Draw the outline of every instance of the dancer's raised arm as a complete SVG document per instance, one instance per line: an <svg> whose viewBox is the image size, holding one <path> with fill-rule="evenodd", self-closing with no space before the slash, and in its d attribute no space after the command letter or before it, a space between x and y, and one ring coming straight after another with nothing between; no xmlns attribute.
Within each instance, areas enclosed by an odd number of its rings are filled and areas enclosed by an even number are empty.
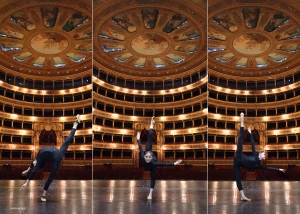
<svg viewBox="0 0 300 214"><path fill-rule="evenodd" d="M177 161L173 163L161 162L155 162L154 165L157 166L171 166L178 165L183 161L181 159L177 160Z"/></svg>
<svg viewBox="0 0 300 214"><path fill-rule="evenodd" d="M137 132L137 136L136 136L139 148L141 155L142 158L144 158L144 152L142 148L140 137L141 133L139 132Z"/></svg>
<svg viewBox="0 0 300 214"><path fill-rule="evenodd" d="M252 147L252 155L256 155L256 151L254 139L251 131L251 129L249 126L248 131L250 135L250 140Z"/></svg>
<svg viewBox="0 0 300 214"><path fill-rule="evenodd" d="M22 174L23 176L27 176L27 174L30 170L30 169L34 167L37 161L35 160L37 159L33 160L29 167L28 168L28 169L23 171Z"/></svg>
<svg viewBox="0 0 300 214"><path fill-rule="evenodd" d="M258 169L264 170L275 171L280 171L285 173L286 170L284 169L278 168L268 167L260 165L260 166L256 168Z"/></svg>

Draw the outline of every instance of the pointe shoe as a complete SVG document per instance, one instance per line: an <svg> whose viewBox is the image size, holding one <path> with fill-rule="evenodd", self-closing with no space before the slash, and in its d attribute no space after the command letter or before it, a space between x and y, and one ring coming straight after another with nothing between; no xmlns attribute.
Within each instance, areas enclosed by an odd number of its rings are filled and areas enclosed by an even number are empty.
<svg viewBox="0 0 300 214"><path fill-rule="evenodd" d="M41 200L42 202L46 202L47 200L46 201L46 196L41 196Z"/></svg>
<svg viewBox="0 0 300 214"><path fill-rule="evenodd" d="M152 200L152 195L149 195L147 198L148 200Z"/></svg>
<svg viewBox="0 0 300 214"><path fill-rule="evenodd" d="M246 197L241 197L241 201L250 201L252 200Z"/></svg>
<svg viewBox="0 0 300 214"><path fill-rule="evenodd" d="M151 119L151 123L154 124L155 123L154 119L155 117L154 115Z"/></svg>
<svg viewBox="0 0 300 214"><path fill-rule="evenodd" d="M81 122L81 120L79 120L80 115L78 114L77 114L75 122L78 124L82 123Z"/></svg>
<svg viewBox="0 0 300 214"><path fill-rule="evenodd" d="M240 114L240 117L244 118L244 113L242 111Z"/></svg>

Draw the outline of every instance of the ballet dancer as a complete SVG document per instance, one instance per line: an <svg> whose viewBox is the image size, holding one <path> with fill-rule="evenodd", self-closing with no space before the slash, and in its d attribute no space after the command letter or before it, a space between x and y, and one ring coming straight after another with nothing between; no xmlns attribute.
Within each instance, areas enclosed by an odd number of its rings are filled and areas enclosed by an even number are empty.
<svg viewBox="0 0 300 214"><path fill-rule="evenodd" d="M22 172L23 177L24 175L25 177L32 167L33 169L31 173L27 179L26 183L22 185L21 190L25 188L28 185L29 181L33 179L36 173L39 169L43 168L46 163L48 162L52 163L52 166L50 174L44 186L44 190L42 195L41 197L41 201L46 202L46 195L47 191L57 172L61 162L64 157L69 145L70 144L78 126L81 122L79 119L79 114L78 114L75 121L72 129L70 133L67 137L62 145L59 149L52 147L47 147L40 149L36 157L32 162L28 169Z"/></svg>
<svg viewBox="0 0 300 214"><path fill-rule="evenodd" d="M244 113L241 113L240 116L241 123L240 126L240 132L238 138L238 143L235 157L234 158L234 172L236 179L236 183L241 196L241 201L251 201L251 199L247 198L244 194L242 185L241 181L240 168L241 167L249 169L257 169L268 170L285 172L287 170L278 168L267 167L260 165L260 161L265 159L265 155L264 151L256 152L254 140L249 126L248 131L250 135L250 139L252 147L252 154L251 156L247 156L243 154L243 145L244 123Z"/></svg>
<svg viewBox="0 0 300 214"><path fill-rule="evenodd" d="M146 150L144 154L141 143L140 138L141 133L139 132L137 132L137 138L139 149L140 151L143 164L144 167L149 169L150 171L151 179L150 188L150 192L147 198L149 200L150 200L152 199L152 195L155 184L155 178L156 168L159 166L170 166L179 165L182 161L183 160L178 160L174 163L167 163L157 162L157 158L156 157L152 151L152 144L154 132L153 130L153 126L155 122L154 119L154 115L151 119L150 125L150 129L148 135L148 139L146 145Z"/></svg>

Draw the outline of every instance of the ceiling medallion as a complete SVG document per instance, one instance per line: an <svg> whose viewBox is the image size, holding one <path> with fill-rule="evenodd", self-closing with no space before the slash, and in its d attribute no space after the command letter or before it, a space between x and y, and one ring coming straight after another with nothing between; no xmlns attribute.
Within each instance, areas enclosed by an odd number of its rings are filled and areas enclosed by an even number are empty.
<svg viewBox="0 0 300 214"><path fill-rule="evenodd" d="M244 34L243 34L234 39L233 44L234 49L239 52L246 55L253 55L260 54L268 50L269 49L271 44L269 39L265 36L258 33L246 33Z"/></svg>
<svg viewBox="0 0 300 214"><path fill-rule="evenodd" d="M91 56L92 48L92 29L91 22L87 23L89 17L82 12L62 6L33 6L29 8L25 8L13 13L8 17L2 19L0 26L0 47L3 52L3 57L8 57L8 61L12 59L18 62L22 67L27 66L28 70L36 67L50 69L62 67L67 69L68 67L85 60ZM64 13L67 9L70 13ZM34 11L39 11L36 15Z"/></svg>
<svg viewBox="0 0 300 214"><path fill-rule="evenodd" d="M209 45L208 50L210 57L222 64L220 67L224 68L224 65L230 66L230 69L247 68L253 69L258 68L270 68L278 65L278 64L288 60L293 57L299 48L299 44L296 39L300 37L300 26L288 15L283 12L263 7L245 7L243 8L237 8L233 14L232 9L220 12L209 19L210 25L208 32ZM293 24L287 25L290 21ZM264 12L268 9L268 13Z"/></svg>
<svg viewBox="0 0 300 214"><path fill-rule="evenodd" d="M131 43L131 47L137 52L141 54L148 55L155 55L159 54L163 52L167 49L169 45L167 40L166 38L156 34L143 34L145 35L140 35L134 38Z"/></svg>
<svg viewBox="0 0 300 214"><path fill-rule="evenodd" d="M54 32L46 32L37 35L32 38L30 42L31 47L36 51L43 54L56 54L62 52L68 48L69 43L67 39L64 35Z"/></svg>
<svg viewBox="0 0 300 214"><path fill-rule="evenodd" d="M111 16L99 30L98 36L99 40L99 44L103 52L106 53L107 57L132 68L145 68L150 69L163 68L182 63L182 62L187 60L197 52L200 41L200 31L197 26L193 22L183 15L177 12L171 11L165 9L155 8L141 8L134 10L130 9ZM171 14L169 19L164 20L162 14Z"/></svg>

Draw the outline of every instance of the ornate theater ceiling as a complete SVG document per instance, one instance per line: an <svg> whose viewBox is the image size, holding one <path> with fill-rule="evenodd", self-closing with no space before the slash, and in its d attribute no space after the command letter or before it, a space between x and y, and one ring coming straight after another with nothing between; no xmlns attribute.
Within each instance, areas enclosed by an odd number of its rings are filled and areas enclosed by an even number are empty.
<svg viewBox="0 0 300 214"><path fill-rule="evenodd" d="M153 1L143 0L131 1L108 1L99 5L98 7L94 5L94 60L105 67L120 73L141 76L158 76L176 74L189 70L203 64L206 60L206 10L187 0L181 1L174 0L170 1L157 0Z"/></svg>
<svg viewBox="0 0 300 214"><path fill-rule="evenodd" d="M0 11L1 16L0 27L0 49L1 65L7 68L23 73L38 75L61 75L75 73L91 68L92 46L92 11L91 2L87 1L77 1L75 2L66 0L58 3L44 3L40 1L33 3L20 4L20 1L2 1Z"/></svg>
<svg viewBox="0 0 300 214"><path fill-rule="evenodd" d="M300 11L300 6L294 1L252 1L242 0L228 1L209 0L208 19L208 37L209 67L214 70L233 75L249 76L268 75L278 74L296 67L299 65L300 28L300 21L299 17Z"/></svg>

